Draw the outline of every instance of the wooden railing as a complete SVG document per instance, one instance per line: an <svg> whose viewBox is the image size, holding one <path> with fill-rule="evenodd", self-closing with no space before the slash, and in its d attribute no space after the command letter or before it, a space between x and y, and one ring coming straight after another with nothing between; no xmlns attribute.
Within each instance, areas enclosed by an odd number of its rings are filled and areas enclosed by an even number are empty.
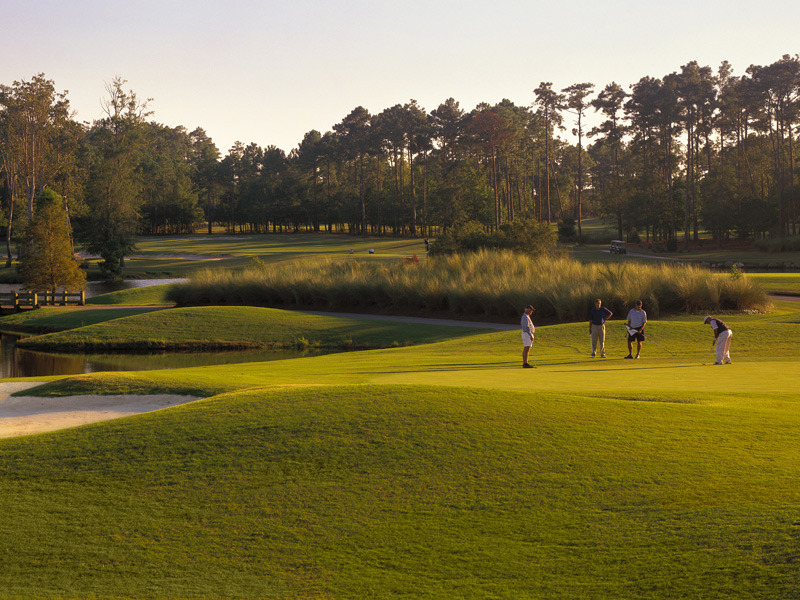
<svg viewBox="0 0 800 600"><path fill-rule="evenodd" d="M4 292L0 293L0 308L10 308L17 311L27 308L37 308L41 306L48 306L85 305L85 292L46 292Z"/></svg>

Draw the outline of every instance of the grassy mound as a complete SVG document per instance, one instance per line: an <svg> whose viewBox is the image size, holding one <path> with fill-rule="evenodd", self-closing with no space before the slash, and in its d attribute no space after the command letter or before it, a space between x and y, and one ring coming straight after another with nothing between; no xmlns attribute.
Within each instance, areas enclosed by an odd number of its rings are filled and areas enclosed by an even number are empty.
<svg viewBox="0 0 800 600"><path fill-rule="evenodd" d="M2 597L123 597L382 598L725 598L795 597L800 591L796 559L800 411L796 402L764 407L730 397L709 397L707 405L636 402L549 394L419 386L346 386L262 389L239 392L156 413L63 432L0 442L4 458L0 466L0 505L9 518L0 523L0 547L5 548L0 584Z"/></svg>
<svg viewBox="0 0 800 600"><path fill-rule="evenodd" d="M167 294L170 288L173 284L158 285L127 289L103 294L87 299L86 303L89 305L129 305L138 306L171 304L172 302L167 299Z"/></svg>
<svg viewBox="0 0 800 600"><path fill-rule="evenodd" d="M347 349L388 347L419 343L428 343L475 333L474 329L448 327L359 320L318 316L264 308L244 307L195 307L157 311L140 311L132 316L110 320L68 331L23 339L18 342L19 346L28 349L68 352L144 351L163 350L207 351L217 349L279 348L317 347ZM70 312L63 318L74 323L83 314ZM23 317L31 328L36 318L33 312ZM92 311L106 317L112 310ZM38 325L42 326L45 316L39 318Z"/></svg>
<svg viewBox="0 0 800 600"><path fill-rule="evenodd" d="M64 331L97 324L116 319L152 312L155 309L143 308L127 308L101 309L62 307L41 307L43 308L13 314L0 317L0 330L36 334Z"/></svg>
<svg viewBox="0 0 800 600"><path fill-rule="evenodd" d="M472 254L442 257L421 262L387 263L332 260L307 261L289 266L262 264L240 272L206 271L196 275L190 282L172 287L167 296L179 305L225 304L275 306L316 306L339 310L378 310L398 314L423 312L456 314L471 317L511 317L519 314L522 306L533 303L540 318L550 321L585 320L594 298L600 297L616 314L625 314L635 298L644 300L646 309L651 316L680 312L765 309L771 305L764 291L751 279L711 273L698 267L682 265L584 264L567 258L529 257L509 252L481 251Z"/></svg>

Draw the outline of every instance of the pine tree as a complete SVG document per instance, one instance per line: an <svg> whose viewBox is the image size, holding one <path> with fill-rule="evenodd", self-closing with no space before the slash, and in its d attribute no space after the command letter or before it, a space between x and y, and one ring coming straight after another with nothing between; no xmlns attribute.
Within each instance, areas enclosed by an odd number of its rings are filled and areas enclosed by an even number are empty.
<svg viewBox="0 0 800 600"><path fill-rule="evenodd" d="M21 257L19 270L26 288L54 292L60 289L71 290L82 290L86 283L86 277L74 257L70 240L70 231L67 221L62 197L50 189L46 189L37 199L34 217L27 227L26 236L28 241L26 253Z"/></svg>

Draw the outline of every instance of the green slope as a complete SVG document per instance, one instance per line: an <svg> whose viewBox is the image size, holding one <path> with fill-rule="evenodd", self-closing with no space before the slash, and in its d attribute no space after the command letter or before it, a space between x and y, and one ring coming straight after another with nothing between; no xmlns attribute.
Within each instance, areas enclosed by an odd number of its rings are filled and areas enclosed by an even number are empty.
<svg viewBox="0 0 800 600"><path fill-rule="evenodd" d="M7 517L0 525L0 547L4 552L0 597L276 598L687 598L792 598L800 592L796 563L800 493L798 483L800 406L797 402L762 407L721 396L706 397L707 405L639 402L562 395L419 386L346 386L263 389L230 394L169 410L59 433L2 441L0 508Z"/></svg>

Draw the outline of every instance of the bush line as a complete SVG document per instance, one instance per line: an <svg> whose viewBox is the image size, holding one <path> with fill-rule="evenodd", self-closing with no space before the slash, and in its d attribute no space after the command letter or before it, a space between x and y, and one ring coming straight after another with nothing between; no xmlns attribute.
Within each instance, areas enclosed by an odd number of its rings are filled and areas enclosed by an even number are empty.
<svg viewBox="0 0 800 600"><path fill-rule="evenodd" d="M415 263L408 261L393 264L326 259L298 262L288 265L255 263L252 267L237 272L208 270L197 273L189 282L173 286L168 293L169 299L181 306L215 305L290 306L356 312L383 312L395 314L449 313L470 318L493 317L509 318L519 314L524 305L534 303L539 319L551 322L585 320L594 298L599 298L614 312L622 316L636 299L642 299L649 314L654 317L669 313L768 310L771 305L766 292L752 279L711 272L699 266L674 264L613 263L582 263L569 258L553 256L534 257L509 251L481 250L473 253L442 256Z"/></svg>

